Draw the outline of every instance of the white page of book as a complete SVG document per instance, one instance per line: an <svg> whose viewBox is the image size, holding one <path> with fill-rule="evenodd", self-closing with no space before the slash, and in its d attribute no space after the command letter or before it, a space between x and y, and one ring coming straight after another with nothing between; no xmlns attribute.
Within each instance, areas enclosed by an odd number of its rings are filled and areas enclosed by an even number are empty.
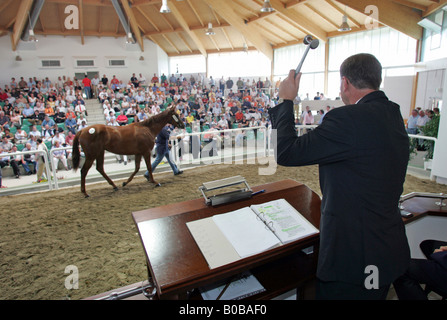
<svg viewBox="0 0 447 320"><path fill-rule="evenodd" d="M187 226L205 258L211 270L212 269L231 263L240 259L240 257L233 247L214 222L212 218L206 218L186 223Z"/></svg>
<svg viewBox="0 0 447 320"><path fill-rule="evenodd" d="M280 199L257 205L252 205L251 208L254 211L270 226L272 230L281 241L283 243L291 242L319 232L319 231L292 206L284 199Z"/></svg>
<svg viewBox="0 0 447 320"><path fill-rule="evenodd" d="M244 258L252 255L257 254L281 244L279 240L257 216L249 207L246 207L238 210L223 214L214 215L212 218L222 232L231 243L241 258Z"/></svg>

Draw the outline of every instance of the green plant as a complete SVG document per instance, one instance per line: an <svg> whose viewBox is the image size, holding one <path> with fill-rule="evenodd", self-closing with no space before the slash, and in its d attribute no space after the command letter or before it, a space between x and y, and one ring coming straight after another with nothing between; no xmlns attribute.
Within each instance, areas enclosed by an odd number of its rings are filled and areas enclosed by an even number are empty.
<svg viewBox="0 0 447 320"><path fill-rule="evenodd" d="M422 135L430 137L435 137L436 139L438 135L440 116L436 114L433 118L422 127L420 129ZM423 144L427 152L425 158L428 159L433 159L434 147L435 142L431 140L424 140Z"/></svg>

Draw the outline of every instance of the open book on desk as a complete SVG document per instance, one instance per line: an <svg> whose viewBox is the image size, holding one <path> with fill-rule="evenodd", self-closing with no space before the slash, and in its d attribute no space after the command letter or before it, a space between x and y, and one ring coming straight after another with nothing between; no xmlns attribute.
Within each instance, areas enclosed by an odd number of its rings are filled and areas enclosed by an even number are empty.
<svg viewBox="0 0 447 320"><path fill-rule="evenodd" d="M292 206L284 198L258 205L254 205L223 214L218 214L211 217L186 223L189 229L211 269L254 255L284 244L318 233L319 231Z"/></svg>

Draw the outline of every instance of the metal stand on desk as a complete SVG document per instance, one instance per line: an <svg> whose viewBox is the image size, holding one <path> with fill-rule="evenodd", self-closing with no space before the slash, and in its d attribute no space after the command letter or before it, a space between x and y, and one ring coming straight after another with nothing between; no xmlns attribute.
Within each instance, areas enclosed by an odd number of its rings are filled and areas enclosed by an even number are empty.
<svg viewBox="0 0 447 320"><path fill-rule="evenodd" d="M244 178L240 176L235 176L233 177L227 178L204 183L199 188L203 195L205 199L206 204L213 206L236 201L250 198L252 195L252 191L248 184ZM245 188L215 195L208 197L205 193L215 190L238 185L240 184L244 184Z"/></svg>

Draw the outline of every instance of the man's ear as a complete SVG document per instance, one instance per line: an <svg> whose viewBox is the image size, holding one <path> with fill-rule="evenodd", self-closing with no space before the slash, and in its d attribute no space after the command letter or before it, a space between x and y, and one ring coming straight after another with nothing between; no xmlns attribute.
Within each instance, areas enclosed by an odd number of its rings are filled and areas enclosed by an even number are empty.
<svg viewBox="0 0 447 320"><path fill-rule="evenodd" d="M350 83L348 78L344 76L342 76L341 81L341 90L344 91L348 90Z"/></svg>

